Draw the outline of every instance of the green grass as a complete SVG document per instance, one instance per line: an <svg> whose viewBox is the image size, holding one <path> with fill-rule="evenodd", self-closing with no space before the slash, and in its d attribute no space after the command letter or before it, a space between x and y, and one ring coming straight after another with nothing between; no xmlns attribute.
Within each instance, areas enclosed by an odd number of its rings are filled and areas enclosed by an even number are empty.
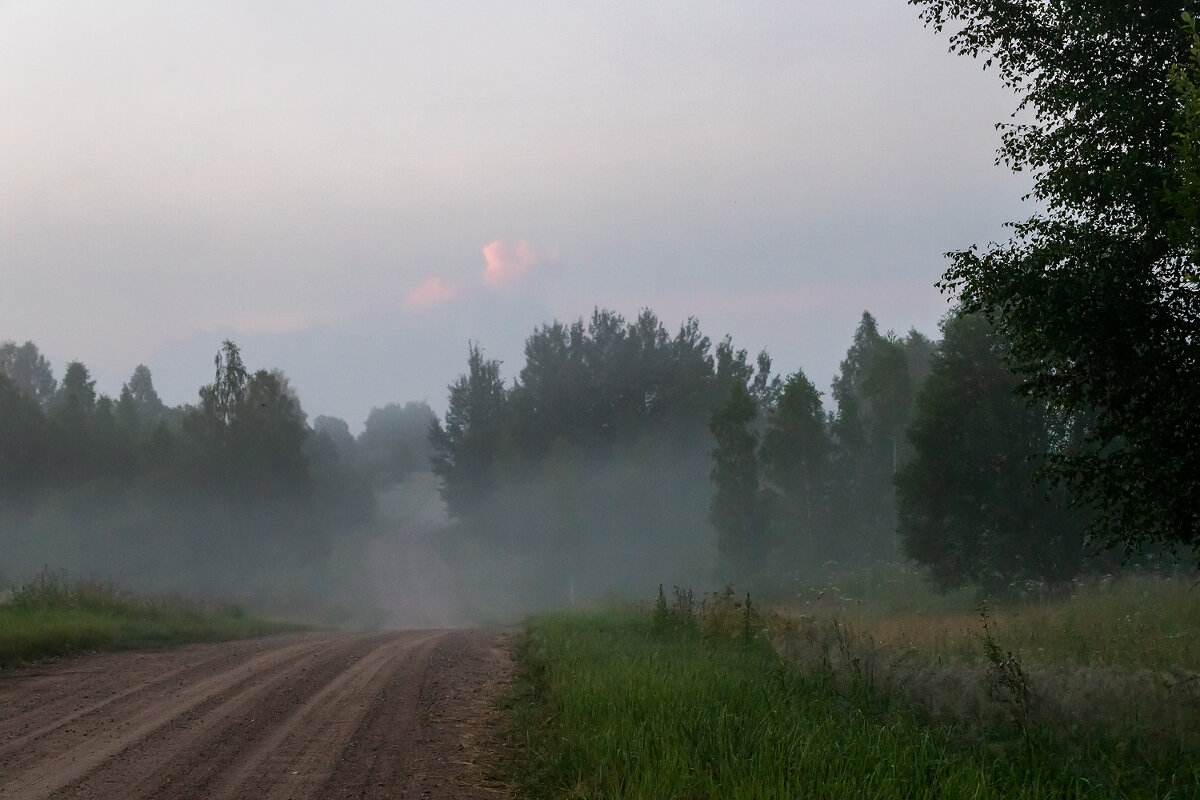
<svg viewBox="0 0 1200 800"><path fill-rule="evenodd" d="M816 659L793 658L775 646L777 614L758 612L726 592L700 602L685 593L652 609L614 609L538 616L527 620L520 657L523 680L514 702L514 736L519 750L513 776L525 798L913 798L1190 797L1200 795L1200 769L1193 744L1122 736L1120 731L1066 725L1044 730L1006 691L1025 674L991 664L953 672L945 686L929 680L931 691L960 695L963 681L975 681L992 712L954 703L934 714L903 682L889 680L885 660L839 623L809 621ZM921 669L934 673L948 665L927 661Z"/></svg>
<svg viewBox="0 0 1200 800"><path fill-rule="evenodd" d="M221 641L300 629L296 625L258 619L247 615L238 606L210 606L170 599L140 597L100 583L84 581L70 582L61 575L47 571L19 589L12 592L0 603L0 667L88 651L143 649L171 646L188 642Z"/></svg>

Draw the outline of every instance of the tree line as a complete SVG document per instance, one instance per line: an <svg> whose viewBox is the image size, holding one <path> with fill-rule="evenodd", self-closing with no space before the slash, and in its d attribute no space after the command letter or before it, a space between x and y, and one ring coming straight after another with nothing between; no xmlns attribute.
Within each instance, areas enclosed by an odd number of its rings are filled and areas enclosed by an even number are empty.
<svg viewBox="0 0 1200 800"><path fill-rule="evenodd" d="M79 574L104 576L143 588L311 600L321 595L330 579L325 570L333 553L351 548L373 529L376 490L427 468L432 410L423 402L374 408L361 435L354 438L344 420L318 416L310 426L297 393L280 370L248 369L236 344L226 340L214 358L214 381L199 388L196 403L170 408L159 399L149 367L138 365L115 399L97 392L86 364L69 362L60 381L34 343L0 342L0 567L11 579L43 566L66 567Z"/></svg>
<svg viewBox="0 0 1200 800"><path fill-rule="evenodd" d="M1010 344L984 314L948 314L937 342L912 329L903 336L883 332L865 311L832 383L830 407L804 371L778 375L766 350L752 358L727 337L714 344L690 318L672 335L649 309L630 322L614 311L596 309L589 319L541 325L525 342L525 363L510 384L478 343L469 346L466 371L448 387L447 412L440 420L424 402L374 408L357 438L344 420L321 415L310 423L284 373L246 368L236 344L226 341L214 358L214 381L199 388L197 403L171 408L158 399L149 368L139 364L115 400L98 394L84 364L71 362L60 384L34 344L0 343L0 510L6 567L35 564L37 553L72 554L77 568L232 593L273 573L281 592L317 579L334 549L352 547L373 530L376 493L423 469L435 472L452 522L439 538L445 555L470 577L473 559L491 568L487 590L512 592L524 606L613 591L637 591L661 581L760 583L770 586L908 557L926 566L942 589L973 583L995 593L1026 585L1063 586L1088 568L1113 569L1113 558L1088 561L1100 548L1086 532L1094 511L1047 477L1045 464L1084 443L1092 418L1022 395Z"/></svg>
<svg viewBox="0 0 1200 800"><path fill-rule="evenodd" d="M834 553L841 563L858 564L907 558L927 567L939 589L976 585L994 596L1036 586L1052 590L1065 586L1087 569L1115 570L1119 562L1086 535L1093 510L1047 480L1043 466L1056 454L1069 454L1079 444L1090 418L1066 413L1018 394L1019 380L1008 366L1011 347L982 315L956 312L944 319L941 340L935 343L918 334L881 336L869 314L865 314L832 388L837 410L824 414L816 388L799 372L787 378L780 393L766 402L738 385L713 415L715 492L710 513L729 575L759 574L767 565L816 563Z"/></svg>
<svg viewBox="0 0 1200 800"><path fill-rule="evenodd" d="M449 411L433 426L433 464L458 537L481 543L489 556L523 557L527 574L516 588L539 600L558 601L577 590L633 589L671 578L778 585L868 565L910 559L928 567L939 588L976 584L991 593L1064 586L1088 569L1116 570L1120 562L1086 533L1095 511L1045 475L1047 461L1080 446L1093 419L1020 394L1020 377L1010 369L1011 345L983 315L958 311L945 317L939 342L912 330L903 336L881 332L874 317L865 311L832 384L830 410L804 371L777 376L765 351L752 359L727 338L714 345L691 318L672 337L649 309L630 322L613 311L596 310L588 321L542 325L526 342L524 365L510 385L478 344L470 345L466 371L449 388Z"/></svg>

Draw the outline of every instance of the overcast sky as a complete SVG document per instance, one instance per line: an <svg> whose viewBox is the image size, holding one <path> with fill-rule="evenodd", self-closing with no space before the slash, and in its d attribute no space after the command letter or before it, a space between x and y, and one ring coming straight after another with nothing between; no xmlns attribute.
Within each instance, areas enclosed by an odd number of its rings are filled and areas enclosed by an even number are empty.
<svg viewBox="0 0 1200 800"><path fill-rule="evenodd" d="M1016 103L978 63L947 54L947 39L925 29L904 0L823 0L487 2L72 2L0 0L0 339L34 340L61 374L70 359L87 363L103 392L115 395L138 363L147 364L166 403L194 402L223 338L238 341L249 368L279 367L291 378L309 415L340 415L357 431L372 406L422 399L442 411L446 385L464 369L470 339L516 376L525 338L542 322L577 319L600 305L632 317L649 306L673 332L691 314L714 341L727 334L752 353L766 347L783 373L800 368L826 391L863 310L876 314L882 328L935 334L948 302L932 285L945 267L942 252L1003 237L1002 222L1025 216L1024 181L993 165L997 132Z"/></svg>

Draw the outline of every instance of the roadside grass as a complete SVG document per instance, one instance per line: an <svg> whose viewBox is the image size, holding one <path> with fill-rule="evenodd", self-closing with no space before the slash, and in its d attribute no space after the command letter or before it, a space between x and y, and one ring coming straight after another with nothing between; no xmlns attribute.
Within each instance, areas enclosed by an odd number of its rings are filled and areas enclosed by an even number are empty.
<svg viewBox="0 0 1200 800"><path fill-rule="evenodd" d="M64 574L46 571L6 596L0 603L0 667L88 651L146 649L171 646L190 642L221 641L303 629L299 625L266 620L247 615L242 608L232 605L208 605L176 599L141 597L97 581L69 581Z"/></svg>
<svg viewBox="0 0 1200 800"><path fill-rule="evenodd" d="M1191 611L1173 608L1185 587L1136 583L1114 588L1107 605L1085 592L1068 600L987 610L970 618L952 609L916 615L922 624L888 628L888 615L859 605L853 623L834 608L808 614L760 608L729 590L702 598L680 590L649 607L621 607L534 616L526 622L520 653L522 679L513 702L513 735L519 749L513 776L523 796L542 798L915 798L1200 797L1200 684L1188 663L1164 666L1186 649L1146 647L1152 640L1177 634ZM1078 635L1097 635L1083 650L1073 644L1045 645L1055 637L1074 637L1087 608L1106 618ZM1009 647L1008 635L1023 643L1046 659L1035 663ZM1107 657L1108 637L1116 641L1117 657Z"/></svg>

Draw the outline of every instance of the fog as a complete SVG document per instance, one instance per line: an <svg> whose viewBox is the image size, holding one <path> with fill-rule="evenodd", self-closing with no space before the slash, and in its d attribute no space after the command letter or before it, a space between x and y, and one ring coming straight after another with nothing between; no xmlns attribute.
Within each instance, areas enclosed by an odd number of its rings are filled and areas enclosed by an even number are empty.
<svg viewBox="0 0 1200 800"><path fill-rule="evenodd" d="M828 394L799 372L777 375L767 351L752 357L727 338L715 343L689 318L672 334L648 308L632 319L598 308L588 318L543 324L525 341L525 363L511 376L473 342L460 377L448 386L444 415L415 400L374 408L357 437L343 419L322 415L310 419L286 374L244 365L237 344L227 340L216 353L213 383L198 388L196 404L168 408L157 398L149 368L137 367L117 399L97 394L85 364L72 362L59 378L33 343L0 342L0 581L15 586L45 568L146 593L240 602L262 612L340 626L417 628L512 623L530 611L653 597L659 586L711 591L729 585L779 601L857 570L917 558L943 588L975 583L991 591L1069 581L1087 569L1083 510L1065 508L1064 496L1032 493L1031 442L1052 440L1047 416L1017 400L988 326L948 321L944 334L963 340L946 349L917 331L884 334L865 312ZM921 450L922 431L967 444L949 459L940 440ZM996 476L975 490L962 481L980 473Z"/></svg>
<svg viewBox="0 0 1200 800"><path fill-rule="evenodd" d="M0 581L17 585L45 568L146 593L238 601L261 610L341 624L422 627L513 621L526 611L619 596L644 598L660 584L707 585L715 579L716 545L709 522L711 437L706 430L711 393L698 384L687 415L661 406L662 421L649 421L650 407L632 409L624 419L559 402L557 436L534 415L508 421L508 440L525 437L524 445L488 454L488 488L456 514L447 509L448 483L461 482L464 473L432 472L431 426L437 417L424 402L374 408L357 438L343 419L308 416L285 374L246 368L232 341L218 352L213 383L200 388L196 404L167 408L157 399L150 370L140 366L117 400L96 393L85 365L74 362L60 379L33 343L0 345L0 470ZM638 320L652 339L639 352L665 357L641 399L665 392L670 340L652 313ZM637 326L605 311L578 342L633 345ZM618 385L620 372L650 367L649 360L613 350L592 377L608 371L604 386L579 384L582 395L596 397ZM715 377L711 342L685 326L675 341L708 383ZM525 387L510 379L500 391L517 406L536 376L525 371Z"/></svg>
<svg viewBox="0 0 1200 800"><path fill-rule="evenodd" d="M647 597L658 584L707 585L711 580L716 546L704 516L708 497L683 487L637 487L641 477L627 465L580 469L569 477L578 486L564 493L533 485L507 492L485 530L471 530L448 516L433 473L417 472L377 492L374 515L369 522L298 535L296 512L282 499L259 499L243 507L228 506L195 495L126 493L113 486L48 492L31 511L8 507L0 531L4 583L18 584L45 568L150 594L242 602L262 611L338 624L416 628L511 622L527 611L615 597ZM706 464L697 460L687 476L706 480ZM646 514L647 490L657 494L651 514Z"/></svg>
<svg viewBox="0 0 1200 800"><path fill-rule="evenodd" d="M457 577L458 596L468 614L474 618L502 620L532 609L562 607L616 598L648 599L661 584L706 587L715 580L716 538L706 518L709 500L707 459L672 460L670 465L662 454L649 453L600 463L583 457L570 461L560 460L535 479L507 488L479 519L456 521L443 530L440 552Z"/></svg>

